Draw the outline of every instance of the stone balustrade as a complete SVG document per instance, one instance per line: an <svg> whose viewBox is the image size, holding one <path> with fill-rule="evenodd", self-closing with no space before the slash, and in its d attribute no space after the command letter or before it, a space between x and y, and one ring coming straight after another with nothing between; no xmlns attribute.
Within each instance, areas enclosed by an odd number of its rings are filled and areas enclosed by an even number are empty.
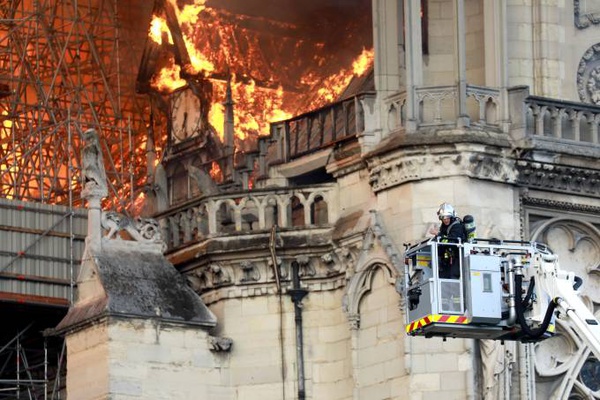
<svg viewBox="0 0 600 400"><path fill-rule="evenodd" d="M501 89L472 85L466 85L466 106L470 127L508 134L516 141L531 136L595 144L600 142L598 127L600 120L600 107L594 105L530 96L528 87L513 87L506 91L506 102L501 101ZM257 154L252 157L258 160L259 177L267 176L268 166L290 161L294 159L363 133L366 125L364 104L373 100L374 93L366 93L290 119L271 124L271 135L259 138ZM415 105L417 109L415 125L419 129L455 128L459 119L457 108L458 90L456 85L444 86L420 87L415 89ZM383 100L387 114L382 117L387 120L387 130L391 132L407 127L407 92L399 92ZM501 109L504 103L509 110Z"/></svg>
<svg viewBox="0 0 600 400"><path fill-rule="evenodd" d="M594 105L534 96L530 96L528 87L515 87L507 91L508 98L507 102L511 136L515 139L521 139L527 137L542 137L575 142L596 144L600 143L599 129L600 119L600 107ZM415 88L416 102L419 110L417 124L418 128L454 128L458 117L456 104L458 93L456 86L437 86ZM500 97L500 90L481 86L467 85L467 106L471 126L502 132L502 113ZM406 114L407 96L406 92L400 92L384 100L388 114L388 128L392 131L406 127Z"/></svg>
<svg viewBox="0 0 600 400"><path fill-rule="evenodd" d="M433 87L420 87L415 89L416 103L418 109L416 125L421 128L436 127L454 127L458 118L456 105L458 94L457 86L435 86ZM471 124L474 125L496 130L500 128L500 90L491 88L472 85L467 85L467 106ZM406 126L406 106L407 96L405 91L386 98L385 102L388 113L388 128L392 131Z"/></svg>
<svg viewBox="0 0 600 400"><path fill-rule="evenodd" d="M529 135L548 137L556 139L597 144L599 143L598 126L600 122L600 107L594 105L582 103L569 102L534 96L529 96L525 99L526 113L526 124Z"/></svg>
<svg viewBox="0 0 600 400"><path fill-rule="evenodd" d="M257 157L260 170L259 176L266 176L267 166L293 160L302 156L331 146L336 143L355 136L363 132L365 128L363 102L374 98L374 93L365 93L360 95L346 99L330 105L292 118L284 121L272 123L270 135L259 138L258 148L259 152Z"/></svg>
<svg viewBox="0 0 600 400"><path fill-rule="evenodd" d="M156 216L169 250L211 237L235 234L248 234L268 231L275 224L280 229L293 229L332 226L337 219L337 189L335 185L324 184L309 187L266 189L258 189L244 192L223 194L203 197L170 210Z"/></svg>

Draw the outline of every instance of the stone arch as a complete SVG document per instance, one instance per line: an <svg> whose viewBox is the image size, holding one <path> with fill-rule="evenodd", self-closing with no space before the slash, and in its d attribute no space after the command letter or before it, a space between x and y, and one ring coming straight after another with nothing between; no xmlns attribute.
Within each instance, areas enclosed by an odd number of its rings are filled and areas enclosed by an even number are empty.
<svg viewBox="0 0 600 400"><path fill-rule="evenodd" d="M326 198L320 194L311 197L310 202L311 225L321 226L327 225L329 220L328 213L328 204Z"/></svg>
<svg viewBox="0 0 600 400"><path fill-rule="evenodd" d="M273 225L280 223L279 219L280 211L279 212L280 203L277 196L273 194L268 194L261 200L260 206L264 213L264 228L271 229Z"/></svg>
<svg viewBox="0 0 600 400"><path fill-rule="evenodd" d="M544 221L540 225L534 226L530 236L531 240L547 244L559 257L561 268L572 271L584 279L588 288L583 290L583 294L590 297L594 302L600 304L600 230L590 223L567 217L557 217Z"/></svg>
<svg viewBox="0 0 600 400"><path fill-rule="evenodd" d="M348 310L352 333L352 364L356 398L372 398L373 393L381 394L379 398L393 398L395 388L400 383L402 376L391 378L379 372L391 370L401 371L404 366L404 340L398 340L403 331L403 319L399 304L400 298L395 289L395 270L386 262L382 260L371 260L369 264L354 275L350 284L348 295Z"/></svg>
<svg viewBox="0 0 600 400"><path fill-rule="evenodd" d="M585 112L579 112L577 115L579 126L579 140L583 142L587 142L592 143L594 142L593 135L594 129L593 131L592 125L595 123L594 114Z"/></svg>
<svg viewBox="0 0 600 400"><path fill-rule="evenodd" d="M499 107L498 100L490 96L486 101L484 105L484 111L485 121L487 124L494 125L498 124L499 118Z"/></svg>
<svg viewBox="0 0 600 400"><path fill-rule="evenodd" d="M214 202L214 207L215 213L218 226L217 228L217 232L222 233L230 233L235 231L235 222L234 218L233 211L237 205L235 203L232 199L220 199Z"/></svg>
<svg viewBox="0 0 600 400"><path fill-rule="evenodd" d="M395 285L396 277L395 269L384 260L382 259L372 259L366 268L363 268L354 275L351 280L348 287L346 310L351 324L355 324L357 328L360 320L360 304L364 296L370 292L371 292L374 276L380 269L384 271L385 277L392 287Z"/></svg>
<svg viewBox="0 0 600 400"><path fill-rule="evenodd" d="M304 200L303 196L295 194L290 199L289 207L290 207L289 215L290 219L288 226L297 227L301 227L305 226L305 212L307 212L305 208Z"/></svg>
<svg viewBox="0 0 600 400"><path fill-rule="evenodd" d="M208 217L208 211L207 206L204 202L197 207L194 208L194 222L196 235L196 239L201 239L205 237L209 234Z"/></svg>
<svg viewBox="0 0 600 400"><path fill-rule="evenodd" d="M242 230L244 231L257 230L259 227L259 216L261 203L259 199L254 196L246 196L241 199L238 205L240 209L241 216Z"/></svg>

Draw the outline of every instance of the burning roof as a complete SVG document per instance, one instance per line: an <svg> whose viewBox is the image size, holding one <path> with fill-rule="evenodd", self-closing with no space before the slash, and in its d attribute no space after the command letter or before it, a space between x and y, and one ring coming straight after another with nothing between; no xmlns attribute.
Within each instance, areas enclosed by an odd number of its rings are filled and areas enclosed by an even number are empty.
<svg viewBox="0 0 600 400"><path fill-rule="evenodd" d="M208 117L211 124L222 136L226 83L231 82L235 112L236 137L240 140L268 133L268 122L282 120L335 101L354 76L364 75L372 63L370 8L370 0L311 0L302 2L275 0L197 0L194 4L171 0L156 0L147 45L138 76L139 92L158 92L164 95L184 86L191 80L210 80L212 104Z"/></svg>

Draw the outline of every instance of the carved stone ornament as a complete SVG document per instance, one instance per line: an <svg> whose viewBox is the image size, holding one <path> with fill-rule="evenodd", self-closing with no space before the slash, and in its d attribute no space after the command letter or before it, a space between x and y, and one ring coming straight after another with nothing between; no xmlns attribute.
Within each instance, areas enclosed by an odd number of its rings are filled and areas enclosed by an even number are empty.
<svg viewBox="0 0 600 400"><path fill-rule="evenodd" d="M596 43L586 50L579 63L577 74L577 88L580 99L582 102L600 105L600 43Z"/></svg>
<svg viewBox="0 0 600 400"><path fill-rule="evenodd" d="M300 277L313 277L316 275L316 271L313 265L311 264L310 259L307 255L298 255L295 260L298 264L300 269L299 272Z"/></svg>
<svg viewBox="0 0 600 400"><path fill-rule="evenodd" d="M600 4L597 2L584 1L578 0L573 0L574 8L574 23L575 27L579 29L583 29L588 28L591 24L595 25L600 24Z"/></svg>
<svg viewBox="0 0 600 400"><path fill-rule="evenodd" d="M158 244L162 246L166 246L162 239L161 230L156 220L148 218L130 218L124 215L114 212L102 212L101 227L105 231L104 240L117 240L127 238L141 243ZM125 238L121 233L125 232Z"/></svg>
<svg viewBox="0 0 600 400"><path fill-rule="evenodd" d="M518 183L527 187L548 189L561 192L570 193L582 193L587 195L600 196L600 173L596 170L541 163L522 160L517 162L516 169L518 172Z"/></svg>
<svg viewBox="0 0 600 400"><path fill-rule="evenodd" d="M336 254L332 251L321 256L321 264L324 268L327 276L330 276L340 274L342 270L342 266Z"/></svg>
<svg viewBox="0 0 600 400"><path fill-rule="evenodd" d="M346 271L346 279L350 279L354 275L356 263L357 255L356 256L357 251L355 248L341 247L335 249L335 253L336 253L342 270Z"/></svg>
<svg viewBox="0 0 600 400"><path fill-rule="evenodd" d="M225 337L209 336L208 341L209 339L209 349L214 352L229 352L233 344L233 339Z"/></svg>
<svg viewBox="0 0 600 400"><path fill-rule="evenodd" d="M103 160L101 147L98 134L94 129L87 129L82 136L84 143L82 150L82 171L83 179L82 198L88 198L95 197L102 198L106 196L108 192L107 185L107 180Z"/></svg>
<svg viewBox="0 0 600 400"><path fill-rule="evenodd" d="M247 261L243 261L240 265L242 272L243 276L240 280L241 283L250 282L257 282L260 278L260 273L257 267L254 263Z"/></svg>
<svg viewBox="0 0 600 400"><path fill-rule="evenodd" d="M431 178L436 178L459 175L465 175L480 179L511 183L515 181L514 160L506 157L476 153L429 155L422 155L402 157L377 165L371 169L369 178L372 188L376 192L408 182Z"/></svg>
<svg viewBox="0 0 600 400"><path fill-rule="evenodd" d="M280 257L276 257L277 269L280 279L287 279L288 277L288 271L281 258ZM271 280L274 280L276 278L275 273L275 269L273 266L273 261L270 257L267 262L268 267L271 272L270 277Z"/></svg>
<svg viewBox="0 0 600 400"><path fill-rule="evenodd" d="M211 264L209 267L212 277L213 286L219 286L233 283L229 273L222 267L216 264Z"/></svg>

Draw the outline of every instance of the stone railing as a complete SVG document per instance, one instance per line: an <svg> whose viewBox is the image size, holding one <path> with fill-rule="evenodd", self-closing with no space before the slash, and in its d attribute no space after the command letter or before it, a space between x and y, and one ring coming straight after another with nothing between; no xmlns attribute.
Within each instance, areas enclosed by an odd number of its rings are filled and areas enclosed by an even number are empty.
<svg viewBox="0 0 600 400"><path fill-rule="evenodd" d="M420 87L415 89L416 102L415 103L418 108L416 124L420 128L435 127L455 127L458 119L456 102L458 98L458 91L456 86L435 86L433 87ZM484 127L490 129L500 129L500 91L496 89L472 85L467 85L467 109L471 125ZM385 103L388 114L387 118L389 130L406 127L406 108L407 96L405 91L386 98Z"/></svg>
<svg viewBox="0 0 600 400"><path fill-rule="evenodd" d="M271 135L259 139L259 153L258 158L262 176L266 172L267 164L275 164L289 161L330 146L340 141L356 136L364 131L365 125L363 103L375 97L374 93L366 93L331 104L326 107L309 112L287 120L271 124Z"/></svg>
<svg viewBox="0 0 600 400"><path fill-rule="evenodd" d="M590 143L595 144L599 143L598 125L600 122L600 107L589 104L561 101L553 99L534 96L529 96L525 99L526 113L526 124L529 135L548 137L556 139Z"/></svg>
<svg viewBox="0 0 600 400"><path fill-rule="evenodd" d="M528 87L523 86L507 89L507 114L510 125L504 132L510 132L511 137L516 140L532 137L539 137L582 144L600 144L599 126L600 122L600 107L594 105L534 96L530 96ZM415 103L418 108L416 124L417 129L430 127L449 128L455 127L458 119L456 103L458 98L457 86L437 86L415 88ZM503 131L500 90L481 86L467 85L467 100L466 104L469 117L470 125L496 131ZM407 96L405 91L389 97L385 100L388 117L388 127L391 131L407 126Z"/></svg>
<svg viewBox="0 0 600 400"><path fill-rule="evenodd" d="M387 127L389 131L393 131L402 128L406 127L406 108L407 92L399 92L385 99L385 104L387 112Z"/></svg>
<svg viewBox="0 0 600 400"><path fill-rule="evenodd" d="M236 234L249 234L268 231L275 224L281 229L295 229L332 226L337 219L337 188L333 185L320 185L308 187L254 190L245 192L207 196L155 216L159 223L168 249L172 249L208 238Z"/></svg>

